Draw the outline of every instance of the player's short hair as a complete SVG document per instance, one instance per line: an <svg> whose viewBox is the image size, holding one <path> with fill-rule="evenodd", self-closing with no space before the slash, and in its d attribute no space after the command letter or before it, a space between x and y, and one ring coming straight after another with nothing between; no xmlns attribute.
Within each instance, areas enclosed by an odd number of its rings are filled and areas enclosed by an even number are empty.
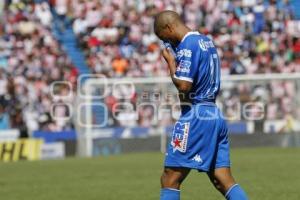
<svg viewBox="0 0 300 200"><path fill-rule="evenodd" d="M154 19L154 31L157 36L162 30L166 28L167 25L170 25L176 23L182 23L182 21L178 13L175 12L170 10L166 10L157 14Z"/></svg>

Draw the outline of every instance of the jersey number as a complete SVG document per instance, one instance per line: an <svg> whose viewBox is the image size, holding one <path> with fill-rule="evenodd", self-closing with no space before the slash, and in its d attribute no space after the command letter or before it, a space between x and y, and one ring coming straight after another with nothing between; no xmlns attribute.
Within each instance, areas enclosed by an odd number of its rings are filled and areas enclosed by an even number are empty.
<svg viewBox="0 0 300 200"><path fill-rule="evenodd" d="M219 76L219 62L218 55L216 54L211 54L210 57L210 65L211 79L210 83L213 84L215 84L218 76Z"/></svg>

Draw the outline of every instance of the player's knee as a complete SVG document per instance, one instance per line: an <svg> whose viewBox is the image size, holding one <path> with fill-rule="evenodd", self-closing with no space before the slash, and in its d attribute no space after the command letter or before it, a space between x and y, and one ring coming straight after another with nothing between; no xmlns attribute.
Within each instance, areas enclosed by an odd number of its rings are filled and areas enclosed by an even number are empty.
<svg viewBox="0 0 300 200"><path fill-rule="evenodd" d="M173 173L173 171L166 169L165 169L161 177L161 187L164 188L179 188L182 181L180 176L179 176L175 173Z"/></svg>

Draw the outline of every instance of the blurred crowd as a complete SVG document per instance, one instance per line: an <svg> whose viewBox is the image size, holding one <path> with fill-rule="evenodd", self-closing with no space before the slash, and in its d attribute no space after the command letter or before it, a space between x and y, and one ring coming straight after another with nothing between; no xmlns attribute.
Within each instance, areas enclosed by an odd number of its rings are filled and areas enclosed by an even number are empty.
<svg viewBox="0 0 300 200"><path fill-rule="evenodd" d="M0 29L0 123L0 129L16 128L21 130L22 136L25 136L32 131L37 130L47 130L54 131L73 126L64 120L56 121L51 116L55 114L64 116L67 111L66 107L52 106L54 102L58 104L60 100L59 98L54 99L51 90L51 84L55 81L68 81L72 83L76 83L77 71L62 50L59 44L53 36L51 30L52 16L47 3L37 4L19 1L13 1L5 6L4 10L1 14ZM69 88L58 90L62 93ZM57 85L56 87L66 87Z"/></svg>
<svg viewBox="0 0 300 200"><path fill-rule="evenodd" d="M103 74L108 77L147 77L168 76L168 69L160 54L161 48L160 42L153 32L153 17L157 12L167 9L173 10L179 13L189 27L213 38L222 61L222 75L235 74L285 73L300 72L300 22L294 19L294 10L288 0L237 0L233 1L225 0L65 0L34 1L30 0L7 0L0 3L1 14L0 31L0 129L11 128L18 128L24 131L23 135L34 130L48 130L53 131L74 128L70 120L54 120L53 114L58 117L67 116L71 111L64 105L60 106L60 102L73 102L74 95L59 98L70 92L75 88L78 71L72 64L53 35L51 29L53 17L51 11L52 7L63 22L67 17L71 23L79 44L86 57L86 61L93 74ZM277 81L266 84L228 84L222 92L219 99L224 105L224 109L226 116L233 116L237 112L236 107L238 101L242 104L249 102L263 102L266 107L266 119L280 119L290 116L300 119L300 110L294 109L297 89L295 82L289 81ZM123 121L113 118L113 105L122 102L137 104L139 97L128 100L117 99L112 94L104 100L110 111L110 125L133 126L139 125L146 126L154 125L151 120L154 114L150 107L141 108L137 121L134 116L130 109L122 113L117 113ZM162 125L168 125L174 122L170 114L165 113L163 119L158 122ZM71 83L71 87L67 84L57 84L53 89L58 91L56 96L52 94L51 85L55 81L66 81ZM173 98L159 103L175 103ZM152 88L159 88L158 84Z"/></svg>
<svg viewBox="0 0 300 200"><path fill-rule="evenodd" d="M117 77L128 76L132 77L149 76L165 76L168 72L160 54L160 44L153 32L152 24L154 15L160 10L169 9L174 10L181 14L187 25L192 29L211 36L218 47L222 62L222 74L244 74L267 73L300 72L300 28L296 26L293 16L294 11L288 0L275 1L271 0L240 0L236 1L220 0L155 0L132 0L124 1L112 0L106 1L92 0L88 1L74 0L70 7L60 10L72 10L69 14L74 20L73 27L86 54L88 63L94 73L102 73L110 77Z"/></svg>
<svg viewBox="0 0 300 200"><path fill-rule="evenodd" d="M181 14L187 25L192 29L208 35L212 38L218 48L221 59L222 75L235 74L288 73L300 72L300 23L294 19L294 10L288 0L238 0L234 1L222 0L163 0L149 1L135 0L121 1L115 0L103 1L93 0L87 1L75 0L69 8L69 16L74 19L73 28L78 37L87 58L88 63L94 73L104 74L108 77L146 77L165 76L169 73L160 54L161 47L160 42L154 34L152 29L153 17L158 11L166 9L174 10ZM296 83L292 81L281 82L275 81L269 84L247 84L239 83L239 86L233 84L221 93L219 101L223 103L223 109L226 115L231 118L243 112L236 105L242 106L248 103L262 102L265 106L265 119L283 119L288 115L300 120L300 109L293 109L296 103ZM121 120L112 123L124 125L135 124L149 125L149 120L144 121L131 120L131 122ZM153 110L146 108L144 116L154 116ZM107 101L123 102L110 96ZM241 116L236 120L245 118Z"/></svg>

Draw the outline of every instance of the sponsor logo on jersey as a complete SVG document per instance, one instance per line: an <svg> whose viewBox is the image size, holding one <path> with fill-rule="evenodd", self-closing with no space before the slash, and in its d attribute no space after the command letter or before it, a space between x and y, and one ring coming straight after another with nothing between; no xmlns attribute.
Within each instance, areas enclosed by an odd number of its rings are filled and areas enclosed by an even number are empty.
<svg viewBox="0 0 300 200"><path fill-rule="evenodd" d="M204 51L207 51L209 47L210 48L214 48L215 47L212 41L205 41L202 39L200 40L198 40L199 47Z"/></svg>
<svg viewBox="0 0 300 200"><path fill-rule="evenodd" d="M192 56L192 51L188 49L182 49L178 51L176 55L177 58L180 59L183 57L191 58Z"/></svg>
<svg viewBox="0 0 300 200"><path fill-rule="evenodd" d="M173 147L173 152L176 152L176 150L181 151L179 152L185 153L187 149L188 138L189 132L189 127L190 123L188 122L183 123L179 122L177 122L174 127L171 144Z"/></svg>
<svg viewBox="0 0 300 200"><path fill-rule="evenodd" d="M191 61L187 60L181 60L177 67L176 71L184 73L189 73L190 71Z"/></svg>

